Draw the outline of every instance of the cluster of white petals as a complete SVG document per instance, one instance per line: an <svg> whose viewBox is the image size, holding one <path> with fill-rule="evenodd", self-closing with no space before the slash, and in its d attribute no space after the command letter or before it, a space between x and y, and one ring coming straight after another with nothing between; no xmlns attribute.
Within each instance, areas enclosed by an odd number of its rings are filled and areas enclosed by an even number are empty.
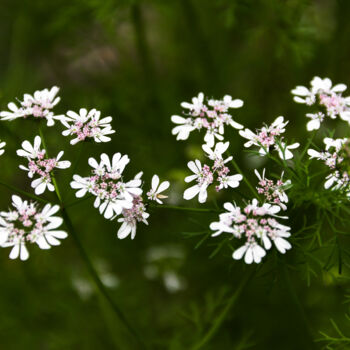
<svg viewBox="0 0 350 350"><path fill-rule="evenodd" d="M225 212L219 215L219 221L210 224L210 230L215 231L211 236L217 236L224 233L232 234L232 238L242 239L246 242L233 252L233 259L239 260L244 257L244 261L248 264L261 262L262 258L266 255L266 251L271 249L273 242L278 251L283 254L291 248L291 244L286 240L290 235L290 227L280 224L277 219L286 219L288 218L275 215L282 209L279 205L273 205L266 203L260 205L257 199L253 199L251 203L249 203L242 209L234 204L228 202L224 204Z"/></svg>
<svg viewBox="0 0 350 350"><path fill-rule="evenodd" d="M184 116L173 115L170 120L178 126L172 129L172 134L177 136L177 140L186 140L192 131L197 130L205 129L206 131L204 138L205 143L212 147L216 139L222 142L224 133L224 126L229 125L236 129L240 129L244 127L233 120L232 115L228 113L231 108L239 108L243 106L243 101L239 99L233 100L231 96L227 95L221 100L208 99L207 104L204 100L204 93L199 93L198 97L192 98L192 103L182 102L181 106L185 109Z"/></svg>
<svg viewBox="0 0 350 350"><path fill-rule="evenodd" d="M59 211L59 205L54 205L46 204L42 210L39 210L36 203L31 203L22 200L19 196L13 195L12 200L13 210L6 212L0 212L0 247L12 247L9 257L12 259L20 258L22 260L28 260L29 254L25 244L31 243L35 243L42 249L49 249L53 246L61 245L59 239L63 239L67 237L67 232L56 229L61 226L63 219L54 215Z"/></svg>
<svg viewBox="0 0 350 350"><path fill-rule="evenodd" d="M242 137L249 140L243 145L248 148L254 145L255 146L259 147L259 155L264 156L272 150L276 150L280 158L284 160L288 160L293 158L293 153L290 151L299 147L299 143L288 145L283 141L283 136L280 136L285 132L285 128L289 121L284 121L284 116L279 116L270 126L266 125L256 131L256 134L249 129L240 130L239 133Z"/></svg>
<svg viewBox="0 0 350 350"><path fill-rule="evenodd" d="M77 190L76 195L79 199L89 193L95 196L94 205L105 218L112 220L121 215L122 217L117 220L122 223L118 233L118 238L122 239L126 237L130 234L132 239L135 238L137 222L141 222L148 224L147 219L149 215L146 211L146 207L143 201L142 194L142 172L138 173L132 180L125 181L123 177L123 171L130 160L128 156L117 153L110 159L108 154L101 154L99 163L95 158L89 158L89 164L92 168L91 176L85 177L78 175L74 175L71 183L71 187ZM160 198L166 198L160 194L170 186L168 181L159 184L159 177L155 174L152 180L152 187L148 194L148 199L160 202Z"/></svg>
<svg viewBox="0 0 350 350"><path fill-rule="evenodd" d="M13 102L9 103L8 106L9 111L4 111L0 112L0 119L6 121L6 120L11 121L20 118L24 118L33 117L37 119L46 119L47 123L47 126L52 126L55 124L55 120L60 120L62 117L62 115L54 115L52 109L60 102L60 97L56 96L59 90L59 88L54 85L50 90L46 89L40 91L36 91L33 95L28 94L24 94L23 100L19 102L20 106L19 107Z"/></svg>
<svg viewBox="0 0 350 350"><path fill-rule="evenodd" d="M320 152L313 149L308 149L308 154L311 159L314 158L321 160L330 168L330 173L326 176L326 180L324 184L325 189L342 190L346 191L350 197L349 184L350 179L349 174L349 139L345 138L339 139L326 138L323 140L326 146L325 150Z"/></svg>
<svg viewBox="0 0 350 350"><path fill-rule="evenodd" d="M210 166L206 164L202 165L199 159L188 162L188 167L194 174L186 177L184 182L189 182L196 181L196 184L185 190L183 197L188 201L198 195L198 201L203 204L207 198L207 188L216 181L219 183L216 187L217 192L224 188L228 188L229 187L234 188L238 187L240 182L243 178L241 174L229 175L229 169L225 164L233 158L231 157L223 159L223 153L229 148L229 142L224 143L220 142L213 147L211 147L207 144L202 146L208 157L213 164Z"/></svg>
<svg viewBox="0 0 350 350"><path fill-rule="evenodd" d="M38 178L34 179L31 184L32 188L34 188L37 195L43 194L47 188L50 191L54 191L54 186L52 182L52 172L56 169L66 169L70 167L71 163L68 161L62 161L60 160L64 153L62 150L55 158L47 158L45 150L41 148L41 138L36 135L33 146L29 141L24 141L22 144L22 149L17 150L17 155L26 158L28 161L28 166L20 165L19 168L28 172L28 177L33 178L34 176L38 176Z"/></svg>
<svg viewBox="0 0 350 350"><path fill-rule="evenodd" d="M4 154L5 150L4 147L5 149L6 143L7 142L2 142L0 139L0 156Z"/></svg>
<svg viewBox="0 0 350 350"><path fill-rule="evenodd" d="M73 111L68 111L65 116L61 118L61 123L68 129L61 132L65 136L71 136L75 137L69 142L73 145L81 141L92 139L96 142L108 142L112 139L108 136L116 132L111 128L112 117L109 116L101 119L100 120L101 112L94 109L88 111L84 108L80 108L79 114Z"/></svg>
<svg viewBox="0 0 350 350"><path fill-rule="evenodd" d="M310 106L316 104L323 110L313 113L309 113L305 115L311 119L307 124L307 130L310 131L319 129L322 122L326 115L333 119L337 118L338 116L342 119L350 123L350 97L343 97L342 94L348 87L344 84L338 84L332 87L332 81L328 78L322 79L316 76L312 79L310 88L303 86L298 86L291 91L294 96L294 102L305 104Z"/></svg>

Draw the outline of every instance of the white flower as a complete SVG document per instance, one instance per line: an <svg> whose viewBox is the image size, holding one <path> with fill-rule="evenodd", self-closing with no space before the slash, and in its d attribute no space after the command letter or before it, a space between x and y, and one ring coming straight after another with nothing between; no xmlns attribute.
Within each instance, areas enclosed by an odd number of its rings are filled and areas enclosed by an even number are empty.
<svg viewBox="0 0 350 350"><path fill-rule="evenodd" d="M26 118L30 116L41 119L47 119L47 126L52 126L55 124L55 120L60 120L62 117L62 115L56 115L51 111L57 104L60 100L60 97L55 97L60 89L54 85L50 90L46 89L39 91L35 91L34 95L24 94L23 101L19 101L21 107L19 107L14 103L9 103L8 106L9 111L4 111L0 113L1 120L7 120L11 121L20 118Z"/></svg>
<svg viewBox="0 0 350 350"><path fill-rule="evenodd" d="M204 140L211 148L214 145L215 139L222 141L224 132L224 126L229 125L237 129L243 128L242 125L233 120L232 116L227 112L231 108L239 108L243 106L243 101L238 99L232 100L231 96L227 95L221 100L216 100L212 99L208 101L208 105L204 103L204 94L200 93L198 96L193 98L192 103L182 102L181 106L190 111L185 111L184 113L186 117L182 117L177 115L173 115L170 120L178 126L172 129L172 134L177 136L177 140L186 140L191 132L197 129L197 130L206 129Z"/></svg>
<svg viewBox="0 0 350 350"><path fill-rule="evenodd" d="M120 153L113 154L112 160L105 153L101 154L99 163L95 158L89 158L88 162L92 169L92 174L88 177L82 177L78 175L73 175L73 180L70 184L72 188L77 190L76 195L79 199L89 193L96 197L94 203L94 207L99 209L99 211L107 219L111 219L121 214L124 209L132 209L134 197L142 195L142 182L141 177L142 173L137 174L134 179L126 182L123 179L123 171L130 160L127 155L122 156Z"/></svg>
<svg viewBox="0 0 350 350"><path fill-rule="evenodd" d="M204 94L199 92L198 97L193 97L192 99L192 103L184 102L181 103L181 106L186 109L189 109L191 114L194 116L198 116L201 113L204 106L203 104L204 98Z"/></svg>
<svg viewBox="0 0 350 350"><path fill-rule="evenodd" d="M307 129L308 131L317 130L319 129L321 124L324 119L325 115L321 112L317 112L319 113L307 113L306 116L311 119L307 124Z"/></svg>
<svg viewBox="0 0 350 350"><path fill-rule="evenodd" d="M277 249L282 253L291 248L290 243L286 240L290 235L290 227L280 224L275 218L286 219L288 218L275 215L281 210L280 206L267 203L260 205L257 199L253 199L252 202L248 203L243 210L235 204L228 202L224 204L225 212L219 215L219 221L210 224L210 229L214 231L213 236L217 236L226 233L230 234L237 239L246 239L244 244L233 252L233 259L238 260L243 258L247 264L251 264L252 262L259 263L266 254L266 250L271 249L272 245L271 241L273 241Z"/></svg>
<svg viewBox="0 0 350 350"><path fill-rule="evenodd" d="M64 153L63 151L59 152L56 158L45 158L45 150L40 150L41 142L41 138L37 135L34 140L34 146L28 141L24 141L22 144L22 149L17 150L17 155L25 158L29 161L27 166L21 165L18 167L23 170L28 171L28 177L32 179L35 175L39 176L38 178L33 180L31 184L32 188L34 188L37 195L43 194L47 188L50 191L54 191L54 187L52 183L51 172L55 169L65 169L70 167L71 163L68 161L60 161L60 160Z"/></svg>
<svg viewBox="0 0 350 350"><path fill-rule="evenodd" d="M224 142L218 142L215 146L215 148L213 149L207 144L202 145L202 149L206 152L209 158L214 161L221 161L222 159L223 165L233 159L231 158L233 157L229 157L226 159L224 161L222 155L226 152L228 148L230 143L228 142L222 143Z"/></svg>
<svg viewBox="0 0 350 350"><path fill-rule="evenodd" d="M26 247L26 243L36 243L42 249L48 249L52 246L60 245L59 239L63 239L67 237L67 233L60 230L56 230L63 222L62 218L53 215L59 211L59 205L52 206L48 203L40 212L37 208L37 204L24 201L19 197L14 195L12 198L13 211L0 213L0 245L3 247L12 247L9 258L14 259L20 257L21 260L28 260L29 253Z"/></svg>
<svg viewBox="0 0 350 350"><path fill-rule="evenodd" d="M244 255L244 259L245 263L250 264L253 262L258 263L260 263L262 259L266 254L265 250L255 242L251 243L247 243L243 246L234 251L233 256L232 254L233 259L238 260L240 260Z"/></svg>
<svg viewBox="0 0 350 350"><path fill-rule="evenodd" d="M184 182L190 182L196 179L197 184L189 188L185 191L183 196L185 200L189 200L193 198L198 194L198 201L203 204L207 198L207 188L213 181L213 175L208 166L204 166L203 169L200 160L195 160L195 162L192 161L188 162L188 168L195 174L186 177Z"/></svg>
<svg viewBox="0 0 350 350"><path fill-rule="evenodd" d="M148 193L147 192L147 196L149 200L153 200L159 203L159 204L163 204L164 203L160 200L168 197L160 193L162 192L169 188L170 184L169 181L165 181L160 184L159 176L155 174L152 179L152 187Z"/></svg>
<svg viewBox="0 0 350 350"><path fill-rule="evenodd" d="M0 156L4 154L5 151L4 148L6 146L6 142L1 142L1 139L0 142Z"/></svg>
<svg viewBox="0 0 350 350"><path fill-rule="evenodd" d="M122 213L123 218L118 219L118 222L121 222L122 224L119 229L117 235L119 239L123 239L130 235L131 235L131 239L134 239L136 235L137 222L142 222L147 225L148 225L147 219L150 215L144 210L146 209L140 196L135 196L133 202L132 209L124 209Z"/></svg>
<svg viewBox="0 0 350 350"><path fill-rule="evenodd" d="M301 145L298 143L294 143L290 145L285 144L287 143L282 142L281 141L279 145L275 145L275 149L278 151L279 157L283 160L288 160L293 158L293 153L289 150L298 148Z"/></svg>
<svg viewBox="0 0 350 350"><path fill-rule="evenodd" d="M61 119L62 124L68 129L61 133L65 136L71 135L76 137L69 142L73 145L81 141L91 138L97 143L104 142L108 142L112 139L108 136L116 132L111 128L112 117L109 116L101 119L100 120L101 112L93 109L88 112L86 108L81 108L78 115L75 111L68 111L66 116Z"/></svg>

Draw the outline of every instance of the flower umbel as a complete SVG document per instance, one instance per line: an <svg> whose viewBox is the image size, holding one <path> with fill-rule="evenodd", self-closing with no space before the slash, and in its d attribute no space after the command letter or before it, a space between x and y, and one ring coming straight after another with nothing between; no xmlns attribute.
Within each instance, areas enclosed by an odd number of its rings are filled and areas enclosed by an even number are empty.
<svg viewBox="0 0 350 350"><path fill-rule="evenodd" d="M39 195L45 192L46 188L50 191L54 191L54 186L52 183L52 172L56 169L65 169L70 167L71 163L68 161L60 161L60 160L64 153L63 151L59 152L56 158L45 158L45 150L41 150L41 138L37 135L34 140L34 146L28 141L24 141L22 144L22 149L17 150L17 155L25 158L29 161L27 166L20 165L20 169L28 171L28 177L32 178L35 176L39 176L39 178L32 180L31 186L35 189L35 193Z"/></svg>
<svg viewBox="0 0 350 350"><path fill-rule="evenodd" d="M62 132L65 137L70 135L75 137L69 142L73 145L81 141L85 141L89 139L93 139L96 143L104 142L108 142L112 139L108 135L115 133L111 126L112 117L109 116L104 118L100 119L101 112L93 109L88 112L85 108L81 108L78 114L72 111L68 111L66 116L61 119L61 123L68 129Z"/></svg>
<svg viewBox="0 0 350 350"><path fill-rule="evenodd" d="M20 106L19 108L16 104L12 102L8 104L9 111L4 111L0 112L0 118L5 121L7 120L11 121L20 118L25 118L32 117L36 119L46 119L47 123L47 126L52 126L55 124L55 120L59 120L64 116L60 115L54 115L52 109L60 102L60 97L56 96L59 90L60 89L54 85L50 90L46 89L40 91L36 91L33 95L28 94L24 94L23 101L19 101Z"/></svg>
<svg viewBox="0 0 350 350"><path fill-rule="evenodd" d="M289 121L284 121L284 116L279 116L270 126L266 125L259 129L254 134L250 129L240 130L239 133L241 136L249 140L243 145L248 148L254 145L259 147L259 154L263 156L270 152L274 148L278 153L280 158L285 160L292 159L293 155L290 149L294 149L299 147L299 143L295 143L288 146L283 140L284 139L282 135L285 131L285 128Z"/></svg>
<svg viewBox="0 0 350 350"><path fill-rule="evenodd" d="M215 139L222 141L224 132L224 126L229 125L236 129L240 129L244 127L233 120L232 115L228 113L229 109L234 108L239 108L243 106L243 101L238 99L232 100L232 97L228 95L224 96L222 100L209 99L207 103L204 102L204 93L199 93L198 97L193 97L192 103L184 102L180 105L188 111L184 112L184 117L173 115L171 119L173 123L178 124L172 131L172 135L177 135L177 140L186 140L192 131L204 129L206 130L204 141L211 147L214 145Z"/></svg>
<svg viewBox="0 0 350 350"><path fill-rule="evenodd" d="M288 217L279 217L275 215L281 210L280 206L267 203L260 205L256 199L253 199L252 202L247 204L243 210L235 204L228 202L223 205L227 211L219 215L219 221L211 223L210 229L215 231L212 236L218 236L224 232L231 234L233 238L241 239L245 240L245 244L234 251L232 259L239 260L243 258L247 264L251 264L252 262L259 263L266 254L266 250L271 249L272 245L271 240L279 251L283 254L291 248L291 244L284 238L290 237L290 227L280 224L276 218L281 218L285 219Z"/></svg>
<svg viewBox="0 0 350 350"><path fill-rule="evenodd" d="M39 210L36 203L31 203L24 201L19 197L15 195L12 198L12 205L14 209L10 211L0 213L0 243L1 247L13 247L9 256L11 260L20 257L21 260L28 260L29 254L25 244L30 243L36 243L42 249L49 249L53 246L61 245L59 239L63 239L67 237L66 231L56 230L63 222L62 218L53 215L59 211L59 206L47 204L42 210Z"/></svg>

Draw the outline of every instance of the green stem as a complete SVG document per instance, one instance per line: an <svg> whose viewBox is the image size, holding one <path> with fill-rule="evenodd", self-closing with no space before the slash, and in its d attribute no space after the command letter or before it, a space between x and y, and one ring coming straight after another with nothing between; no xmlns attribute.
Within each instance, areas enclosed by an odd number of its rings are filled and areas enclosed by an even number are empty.
<svg viewBox="0 0 350 350"><path fill-rule="evenodd" d="M74 240L74 241L91 277L94 282L97 289L100 293L103 296L117 316L128 330L135 338L140 346L141 350L146 348L144 344L138 334L127 320L123 313L115 303L109 294L106 288L102 282L100 278L82 244L76 232L69 216L64 206L60 193L59 188L54 176L52 176L53 183L55 188L55 192L58 199L61 205L61 211L64 222L70 235ZM39 131L42 141L43 146L46 152L47 158L48 156L47 148L42 130L42 125L39 126Z"/></svg>
<svg viewBox="0 0 350 350"><path fill-rule="evenodd" d="M50 203L49 201L32 194L28 192L24 191L1 180L0 181L0 185L5 187L15 192L26 196L34 200L45 203Z"/></svg>
<svg viewBox="0 0 350 350"><path fill-rule="evenodd" d="M220 314L215 320L212 326L201 340L190 349L192 350L196 350L200 349L210 341L219 329L225 319L231 308L235 303L240 296L243 290L255 273L255 269L251 273L247 273L242 280L240 284L236 290L227 303L225 307Z"/></svg>
<svg viewBox="0 0 350 350"><path fill-rule="evenodd" d="M62 199L57 183L54 172L53 170L50 174L51 176L52 182L55 188L55 191L60 203L62 203ZM46 152L46 157L49 158L48 148L47 148L43 132L42 127L42 123L40 123L39 130L39 132L43 146Z"/></svg>
<svg viewBox="0 0 350 350"><path fill-rule="evenodd" d="M61 208L61 213L67 228L70 235L74 240L75 243L82 258L86 265L88 271L98 290L108 303L112 309L128 330L135 338L139 344L142 350L146 348L138 334L134 329L126 318L124 314L120 309L115 303L109 294L106 288L99 277L96 271L91 262L91 261L76 232L69 216L65 208Z"/></svg>
<svg viewBox="0 0 350 350"><path fill-rule="evenodd" d="M233 157L232 158L231 162L234 167L238 172L238 173L242 174L243 178L244 181L249 188L253 195L257 198L259 197L257 192L246 177L243 174L237 163L235 161ZM229 152L228 151L228 155L231 156Z"/></svg>

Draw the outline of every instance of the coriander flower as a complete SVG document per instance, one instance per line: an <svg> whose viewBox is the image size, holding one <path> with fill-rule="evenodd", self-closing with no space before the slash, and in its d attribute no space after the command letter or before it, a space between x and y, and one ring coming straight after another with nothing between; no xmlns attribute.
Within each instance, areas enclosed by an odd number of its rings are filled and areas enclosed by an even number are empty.
<svg viewBox="0 0 350 350"><path fill-rule="evenodd" d="M59 90L55 85L51 90L46 89L39 91L35 91L34 95L24 94L23 101L19 101L20 106L19 107L14 103L12 102L8 104L9 111L4 111L0 112L0 116L1 120L6 121L6 120L11 121L16 119L21 118L25 119L29 117L33 117L36 119L47 119L47 126L52 126L55 124L55 120L59 120L64 116L60 115L54 115L52 109L57 105L61 98L56 96Z"/></svg>
<svg viewBox="0 0 350 350"><path fill-rule="evenodd" d="M348 169L349 169L349 141L347 138L339 139L326 138L323 140L326 146L324 151L319 152L313 149L308 149L308 152L307 152L311 159L315 158L324 162L326 166L328 166L331 172L326 176L326 180L324 184L325 189L341 190L345 191L348 196L350 196L350 189L349 187L350 181Z"/></svg>
<svg viewBox="0 0 350 350"><path fill-rule="evenodd" d="M284 172L282 172L281 177L276 183L272 180L265 178L265 170L264 168L261 176L257 170L255 170L256 177L258 177L259 181L257 189L258 193L262 195L268 203L275 204L279 205L283 211L287 209L286 203L288 203L288 197L285 192L287 185L288 187L291 183L290 179L284 182L282 181Z"/></svg>
<svg viewBox="0 0 350 350"><path fill-rule="evenodd" d="M249 129L240 130L239 133L242 137L249 140L243 145L248 148L254 145L259 147L259 154L263 156L269 153L271 149L276 149L281 159L286 160L293 158L293 155L290 149L294 149L299 147L299 143L295 143L287 146L283 141L283 136L281 135L285 132L285 128L289 121L284 121L284 116L279 116L270 126L266 125L259 129L254 133Z"/></svg>
<svg viewBox="0 0 350 350"><path fill-rule="evenodd" d="M207 154L209 159L213 162L212 166L205 164L203 166L199 160L191 161L188 164L189 169L195 174L186 177L184 182L189 182L196 180L197 184L185 190L183 197L188 201L198 195L198 201L203 204L207 198L207 189L215 180L219 183L215 186L217 192L227 187L235 188L239 186L240 182L243 178L241 174L229 175L230 170L225 164L233 158L229 157L224 160L222 156L229 146L229 142L224 143L218 142L213 149L208 145L203 145L202 148Z"/></svg>
<svg viewBox="0 0 350 350"><path fill-rule="evenodd" d="M63 239L67 237L67 232L56 229L63 223L62 218L53 215L59 211L59 205L46 204L42 210L37 209L37 203L29 203L23 200L18 196L12 195L12 205L14 209L8 212L0 212L0 247L12 247L9 257L13 259L20 257L21 260L28 260L29 254L26 245L28 243L36 243L42 249L49 249L53 246L61 245L59 239Z"/></svg>
<svg viewBox="0 0 350 350"><path fill-rule="evenodd" d="M298 86L291 91L294 96L294 101L298 103L309 105L313 105L317 103L325 112L326 115L333 119L334 119L338 116L342 119L350 123L350 97L343 97L342 94L347 88L346 84L338 84L332 87L332 81L328 78L322 79L315 76L311 82L311 87L307 88L303 86ZM322 122L323 117L321 121L319 118L318 122L314 122L312 127L309 121L307 128L309 131L319 129L319 122ZM307 114L308 118L313 114ZM318 113L313 115L316 117Z"/></svg>
<svg viewBox="0 0 350 350"><path fill-rule="evenodd" d="M306 116L307 117L311 119L307 124L307 129L308 131L317 130L319 129L325 117L325 115L321 112L317 112L319 113L307 113Z"/></svg>
<svg viewBox="0 0 350 350"><path fill-rule="evenodd" d="M232 115L228 113L230 108L239 108L243 106L243 101L239 100L240 99L232 100L231 96L227 95L221 100L210 99L207 104L204 101L204 94L200 93L198 96L193 98L191 103L185 102L181 103L182 107L189 111L184 112L184 117L173 115L170 120L178 126L172 129L172 134L177 136L177 140L186 140L192 131L197 130L205 129L206 133L203 140L211 147L215 144L215 139L222 141L224 132L224 126L229 125L237 129L241 129L243 126L233 120Z"/></svg>
<svg viewBox="0 0 350 350"><path fill-rule="evenodd" d="M259 263L266 254L266 251L271 249L273 243L279 252L283 254L291 248L291 244L286 240L290 235L290 227L280 224L276 218L286 219L288 217L282 217L275 215L282 209L277 205L272 205L266 202L262 205L254 198L252 202L247 204L243 210L235 204L228 202L224 204L225 212L219 215L219 221L210 224L210 229L215 231L212 236L217 236L223 233L227 233L231 234L233 238L246 240L244 245L235 250L232 256L234 260L239 260L243 258L247 264L251 264L252 262Z"/></svg>
<svg viewBox="0 0 350 350"><path fill-rule="evenodd" d="M6 146L6 142L1 142L1 139L0 142L0 156L4 154L5 151L4 148Z"/></svg>
<svg viewBox="0 0 350 350"><path fill-rule="evenodd" d="M78 114L72 111L68 111L65 116L61 119L61 123L68 129L62 132L65 137L70 135L75 137L69 142L73 145L81 141L92 139L97 143L104 142L108 142L112 139L108 135L115 133L111 126L112 117L109 116L104 118L100 119L101 112L93 109L88 112L86 108L81 108Z"/></svg>
<svg viewBox="0 0 350 350"><path fill-rule="evenodd" d="M83 177L79 175L74 175L71 183L71 187L78 190L75 195L80 198L89 193L96 197L94 204L95 208L99 208L100 213L107 219L111 219L115 215L120 215L124 209L132 209L134 196L139 196L142 194L140 174L130 181L125 182L122 174L125 167L130 161L127 155L122 156L119 152L113 155L112 160L105 154L101 154L101 159L99 163L93 158L89 158L89 164L92 168L91 176Z"/></svg>
<svg viewBox="0 0 350 350"><path fill-rule="evenodd" d="M45 158L45 150L41 150L41 138L37 135L34 140L34 146L28 141L24 141L22 144L22 149L17 150L17 155L25 158L29 161L27 166L22 165L18 166L23 170L28 171L28 177L32 178L36 175L40 177L33 180L31 184L32 188L34 188L37 195L39 195L45 192L46 188L50 191L54 191L54 187L52 183L52 178L51 174L54 169L65 169L70 167L71 163L68 161L60 161L60 160L64 153L63 151L59 152L56 158Z"/></svg>
<svg viewBox="0 0 350 350"><path fill-rule="evenodd" d="M118 221L122 223L118 231L117 235L119 239L124 239L130 234L132 239L134 239L136 235L137 222L142 222L147 225L148 225L147 219L150 215L145 211L146 209L141 196L134 196L131 209L123 209L122 214L123 218L119 218Z"/></svg>
<svg viewBox="0 0 350 350"><path fill-rule="evenodd" d="M147 194L147 196L149 200L153 200L159 203L159 204L163 204L164 203L160 200L168 197L160 193L162 192L169 188L170 184L169 181L165 181L160 184L159 183L160 181L158 175L155 174L152 179L152 187L150 190Z"/></svg>

